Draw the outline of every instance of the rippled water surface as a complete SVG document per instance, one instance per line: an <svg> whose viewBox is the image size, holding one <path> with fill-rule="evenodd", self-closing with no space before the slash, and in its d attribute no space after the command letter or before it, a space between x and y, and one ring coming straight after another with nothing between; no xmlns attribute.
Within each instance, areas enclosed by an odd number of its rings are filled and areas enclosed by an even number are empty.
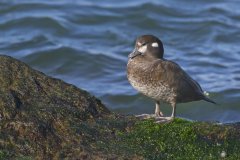
<svg viewBox="0 0 240 160"><path fill-rule="evenodd" d="M195 120L206 120L226 122L235 121L240 121L240 5L240 1L207 0L199 1L172 1L137 1L131 2L127 0L115 1L75 1L71 0L59 1L22 0L18 1L1 0L0 5L0 54L10 55L25 62L34 68L54 77L61 78L67 82L89 91L103 101L111 110L127 114L154 113L154 102L135 91L127 81L126 74L127 55L132 51L136 37L145 34L153 34L157 36L163 41L165 49L165 58L173 60L179 64L196 80L201 84L202 88L210 93L210 97L221 105L213 105L203 101L181 104L177 105L177 115L183 117ZM170 114L172 107L163 103L162 108L166 114Z"/></svg>

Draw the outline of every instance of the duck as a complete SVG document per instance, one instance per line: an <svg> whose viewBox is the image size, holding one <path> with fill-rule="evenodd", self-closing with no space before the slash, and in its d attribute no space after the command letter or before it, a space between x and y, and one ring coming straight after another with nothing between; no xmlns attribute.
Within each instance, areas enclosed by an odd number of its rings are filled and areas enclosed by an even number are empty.
<svg viewBox="0 0 240 160"><path fill-rule="evenodd" d="M179 103L183 103L195 101L204 100L211 103L215 104L217 103L205 96L204 92L198 82L192 78L176 63L170 60L164 59L164 50L162 41L154 35L142 35L136 39L134 50L128 55L127 72L127 77L129 82L136 90L155 101L155 112L154 116L163 118L164 116L160 109L160 103L166 103L170 104L172 108L172 112L170 117L165 117L167 120L173 120L176 116L176 105Z"/></svg>

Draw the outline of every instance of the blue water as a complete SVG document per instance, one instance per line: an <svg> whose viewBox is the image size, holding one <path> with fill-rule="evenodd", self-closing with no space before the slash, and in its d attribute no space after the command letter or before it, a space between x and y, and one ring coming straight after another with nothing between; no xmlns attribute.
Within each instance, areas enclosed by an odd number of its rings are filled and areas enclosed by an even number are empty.
<svg viewBox="0 0 240 160"><path fill-rule="evenodd" d="M165 49L165 58L175 61L180 65L196 80L200 83L203 89L209 92L211 98L221 105L213 105L203 101L181 104L177 105L177 116L195 120L217 121L224 122L240 121L240 47L239 43L240 35L240 1L207 0L199 1L176 0L154 1L134 1L130 2L126 0L118 1L83 1L65 0L59 1L25 0L17 1L1 0L0 5L0 54L10 55L25 62L31 66L53 77L59 78L86 90L101 99L108 108L116 112L127 114L153 113L155 105L153 101L136 92L127 81L126 74L127 55L133 50L135 38L144 34L152 34L158 37L163 41ZM163 112L169 115L172 109L168 104L162 105Z"/></svg>

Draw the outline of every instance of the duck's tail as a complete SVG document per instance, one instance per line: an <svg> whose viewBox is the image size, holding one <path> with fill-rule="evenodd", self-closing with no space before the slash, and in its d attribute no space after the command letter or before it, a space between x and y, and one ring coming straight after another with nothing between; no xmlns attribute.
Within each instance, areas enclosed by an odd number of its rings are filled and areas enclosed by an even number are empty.
<svg viewBox="0 0 240 160"><path fill-rule="evenodd" d="M214 101L210 99L205 96L203 96L203 100L205 100L206 101L214 104L216 105L218 104Z"/></svg>
<svg viewBox="0 0 240 160"><path fill-rule="evenodd" d="M200 93L200 97L201 99L214 104L216 105L220 105L206 96L210 95L209 94L209 92L208 94L205 90L204 92Z"/></svg>

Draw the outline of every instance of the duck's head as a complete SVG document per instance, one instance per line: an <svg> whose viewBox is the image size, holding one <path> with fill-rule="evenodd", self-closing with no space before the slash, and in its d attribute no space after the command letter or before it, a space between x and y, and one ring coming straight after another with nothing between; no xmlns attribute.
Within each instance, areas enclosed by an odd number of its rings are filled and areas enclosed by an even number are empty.
<svg viewBox="0 0 240 160"><path fill-rule="evenodd" d="M135 47L132 53L130 53L128 57L132 59L138 56L142 56L148 58L152 58L156 59L156 58L160 59L163 58L164 51L162 42L161 41L161 40L156 37L152 35L145 35L138 37L136 40Z"/></svg>

